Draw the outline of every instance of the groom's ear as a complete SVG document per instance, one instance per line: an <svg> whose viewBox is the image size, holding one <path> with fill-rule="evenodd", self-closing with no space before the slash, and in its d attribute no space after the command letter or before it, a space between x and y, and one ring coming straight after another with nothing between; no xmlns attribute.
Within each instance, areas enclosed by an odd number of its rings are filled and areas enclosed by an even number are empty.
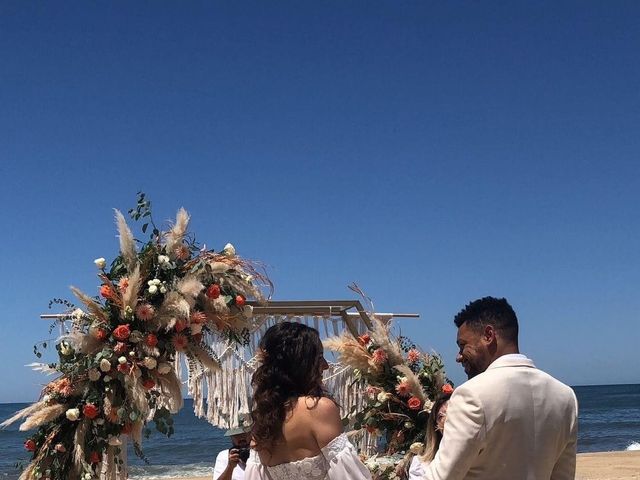
<svg viewBox="0 0 640 480"><path fill-rule="evenodd" d="M482 340L487 344L491 344L495 343L496 339L496 331L493 325L484 325L483 327L482 336Z"/></svg>

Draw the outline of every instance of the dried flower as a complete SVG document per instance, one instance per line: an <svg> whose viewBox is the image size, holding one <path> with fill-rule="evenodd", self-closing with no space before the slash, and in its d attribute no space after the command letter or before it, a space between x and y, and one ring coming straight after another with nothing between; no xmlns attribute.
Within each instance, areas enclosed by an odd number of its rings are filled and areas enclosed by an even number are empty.
<svg viewBox="0 0 640 480"><path fill-rule="evenodd" d="M143 321L148 321L154 318L156 313L154 308L151 304L147 303L141 303L136 309L136 314L137 318Z"/></svg>
<svg viewBox="0 0 640 480"><path fill-rule="evenodd" d="M409 363L415 363L419 361L421 356L419 351L415 349L410 349L407 353L407 359Z"/></svg>
<svg viewBox="0 0 640 480"><path fill-rule="evenodd" d="M388 357L386 353L382 348L378 348L373 352L372 357L373 363L378 365L382 364L386 361Z"/></svg>
<svg viewBox="0 0 640 480"><path fill-rule="evenodd" d="M87 371L89 380L94 382L97 381L101 378L101 374L100 373L97 369L93 368L92 368Z"/></svg>
<svg viewBox="0 0 640 480"><path fill-rule="evenodd" d="M400 382L396 385L395 389L397 393L401 396L408 396L411 391L411 387L406 377L401 377Z"/></svg>
<svg viewBox="0 0 640 480"><path fill-rule="evenodd" d="M187 347L188 341L187 337L184 335L179 333L175 335L174 335L172 339L172 342L177 351L182 351Z"/></svg>

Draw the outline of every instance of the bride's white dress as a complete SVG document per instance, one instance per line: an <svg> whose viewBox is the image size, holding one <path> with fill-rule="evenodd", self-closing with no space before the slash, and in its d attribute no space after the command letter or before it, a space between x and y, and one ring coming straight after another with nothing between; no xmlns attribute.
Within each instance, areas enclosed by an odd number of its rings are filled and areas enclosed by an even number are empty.
<svg viewBox="0 0 640 480"><path fill-rule="evenodd" d="M285 463L274 466L266 466L261 463L256 451L252 451L246 465L245 474L245 480L360 480L371 479L370 473L359 458L355 448L344 433L334 439L322 449L319 455L293 462Z"/></svg>

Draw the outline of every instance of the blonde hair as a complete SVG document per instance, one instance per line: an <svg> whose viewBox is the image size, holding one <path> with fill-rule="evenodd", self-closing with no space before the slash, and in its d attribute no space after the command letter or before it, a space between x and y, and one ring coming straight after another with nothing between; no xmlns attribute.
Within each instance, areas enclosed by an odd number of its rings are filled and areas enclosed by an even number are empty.
<svg viewBox="0 0 640 480"><path fill-rule="evenodd" d="M422 462L425 463L431 462L435 457L440 445L443 436L442 432L437 429L437 420L438 413L444 404L445 405L449 400L452 394L444 394L437 398L434 404L427 420L425 439L425 448L423 453L419 457Z"/></svg>

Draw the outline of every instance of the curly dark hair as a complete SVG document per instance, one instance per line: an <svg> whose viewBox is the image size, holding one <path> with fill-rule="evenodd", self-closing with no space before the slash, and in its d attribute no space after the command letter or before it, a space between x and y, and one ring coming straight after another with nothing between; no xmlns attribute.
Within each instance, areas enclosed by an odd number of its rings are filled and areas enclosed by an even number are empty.
<svg viewBox="0 0 640 480"><path fill-rule="evenodd" d="M464 323L473 328L479 329L486 325L490 325L500 332L505 339L518 345L518 333L519 329L517 317L513 309L505 298L496 298L488 296L471 302L455 316L454 323L458 328Z"/></svg>
<svg viewBox="0 0 640 480"><path fill-rule="evenodd" d="M260 353L263 357L262 362L253 375L251 380L254 391L253 408L251 414L253 422L252 433L257 450L266 449L282 438L282 427L287 415L293 408L297 399L304 396L314 397L318 400L322 397L329 397L322 384L323 348L318 331L303 324L292 322L280 322L269 328L262 338L259 344Z"/></svg>

